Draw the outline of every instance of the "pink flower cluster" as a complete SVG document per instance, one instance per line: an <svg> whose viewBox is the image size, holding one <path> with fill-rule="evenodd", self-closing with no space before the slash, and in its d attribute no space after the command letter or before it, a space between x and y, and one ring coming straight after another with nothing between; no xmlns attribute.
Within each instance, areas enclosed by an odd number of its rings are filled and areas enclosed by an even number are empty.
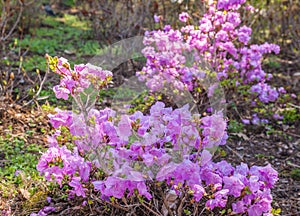
<svg viewBox="0 0 300 216"><path fill-rule="evenodd" d="M217 77L219 80L236 78L237 83L248 84L252 86L262 85L261 91L256 91L258 97L262 102L266 103L275 101L278 97L280 92L276 89L268 85L267 81L272 77L271 74L266 74L262 67L262 60L264 55L273 52L278 55L280 49L278 45L265 43L261 45L250 44L252 29L242 24L241 15L240 10L245 2L245 0L226 0L212 1L208 0L209 9L199 21L199 24L192 25L186 20L192 20L190 16L185 11L179 15L179 20L185 24L180 30L172 29L168 24L162 30L158 30L147 32L144 42L146 46L142 52L147 59L146 65L137 75L141 81L145 81L149 88L154 91L158 91L168 85L172 85L179 90L187 89L192 90L199 87L199 80L203 78L207 75L201 64L203 60L209 64L211 71L217 72Z"/></svg>
<svg viewBox="0 0 300 216"><path fill-rule="evenodd" d="M71 151L64 146L63 147L55 146L56 147L51 147L43 154L38 163L37 168L40 174L44 174L46 180L56 182L61 186L64 181L68 182L69 186L73 188L70 192L71 194L75 194L78 196L85 196L85 188L83 188L82 183L85 183L89 181L91 167L92 163L87 161L82 157L78 153L76 148Z"/></svg>
<svg viewBox="0 0 300 216"><path fill-rule="evenodd" d="M80 127L94 128L96 130L87 130L73 129L79 126L74 119L78 117L77 114L65 111L57 110L57 114L49 116L51 124L57 129L62 126L70 128L71 134L77 137L76 142L78 148L83 149L83 155L87 156L93 148L96 151L104 145L110 147L105 157L89 162L79 155L76 147L72 152L64 146L60 148L54 141L59 133L55 133L51 138L50 148L43 154L36 168L44 175L47 180L56 182L60 184L65 181L74 189L69 192L78 196L85 196L86 189L83 183L92 182L95 190L100 191L103 199L110 197L120 198L133 195L135 190L141 195L151 200L152 196L146 185L146 181L165 181L180 194L182 188L189 187L191 193L196 201L201 201L203 197L211 197L206 202L206 207L211 210L217 207L225 208L229 197L235 197L236 201L232 203L232 210L236 213L243 213L248 212L249 215L260 215L271 210L272 197L269 191L278 179L276 171L269 166L263 167L254 166L249 169L245 163L235 168L225 161L215 163L211 161L212 157L211 153L205 149L225 144L227 136L226 131L226 122L220 113L202 118L189 112L187 106L177 109L166 108L162 102L158 102L150 109L150 115L143 115L140 111L128 116L124 114L118 122L114 122L115 112L109 109L101 110L91 110L88 115L93 121L92 125L81 123ZM106 179L91 181L90 175L91 163L103 170L100 159L112 162L113 168ZM133 165L135 161L147 169L138 171ZM172 152L178 150L182 158L174 160ZM157 174L151 167L158 167ZM207 189L208 184L212 189Z"/></svg>
<svg viewBox="0 0 300 216"><path fill-rule="evenodd" d="M271 205L272 201L270 190L278 179L277 172L269 165L262 167L254 166L249 169L247 165L242 163L242 164L234 168L226 161L215 163L210 160L212 157L208 151L203 151L201 156L200 163L195 163L189 160L184 161L179 164L171 164L164 167L157 180L161 181L164 180L175 185L175 188L180 191L177 185L181 185L181 187L188 186L190 188L195 200L200 201L204 197L212 197L206 201L206 207L211 210L217 207L224 208L227 204L229 197L234 197L235 199L231 206L234 214L248 213L249 216L269 215L273 215L269 213L272 209ZM209 190L206 189L208 185L212 188Z"/></svg>
<svg viewBox="0 0 300 216"><path fill-rule="evenodd" d="M144 115L138 111L131 115L122 115L119 121L115 122L116 117L114 111L108 108L99 111L92 108L88 114L88 122L86 122L82 116L74 113L57 109L57 114L53 115L49 115L51 124L57 129L62 126L70 129L70 133L76 138L75 143L82 154L110 146L110 150L114 157L122 158L129 161L136 160L141 160L148 168L154 164L159 166L164 164L170 160L173 155L169 150L180 151L181 155L181 161L184 157L188 158L192 149L203 149L225 144L227 138L226 127L226 123L221 114L221 113L200 119L198 115L191 115L187 106L174 110L165 107L164 103L158 102L151 107L150 115ZM48 138L50 146L57 147L56 137L61 133L57 130L52 136ZM91 120L94 123L90 124Z"/></svg>
<svg viewBox="0 0 300 216"><path fill-rule="evenodd" d="M112 77L112 73L99 67L89 64L83 65L85 64L75 65L73 71L68 62L65 58L58 58L58 64L54 65L55 69L55 73L59 74L62 78L59 85L55 85L53 89L57 98L62 98L67 100L70 94L73 96L75 94L81 92L92 84L98 88L102 88L108 84Z"/></svg>

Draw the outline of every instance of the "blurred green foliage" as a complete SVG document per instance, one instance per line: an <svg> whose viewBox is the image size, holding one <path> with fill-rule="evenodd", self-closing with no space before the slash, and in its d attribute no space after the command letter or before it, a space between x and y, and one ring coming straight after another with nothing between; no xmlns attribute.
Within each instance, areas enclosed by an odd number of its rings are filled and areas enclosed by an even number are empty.
<svg viewBox="0 0 300 216"><path fill-rule="evenodd" d="M242 131L244 127L244 125L238 121L233 119L234 120L230 120L228 124L228 132L231 133L237 133L242 132Z"/></svg>
<svg viewBox="0 0 300 216"><path fill-rule="evenodd" d="M295 108L288 108L283 111L283 112L284 119L282 120L286 123L291 123L300 122L300 112Z"/></svg>

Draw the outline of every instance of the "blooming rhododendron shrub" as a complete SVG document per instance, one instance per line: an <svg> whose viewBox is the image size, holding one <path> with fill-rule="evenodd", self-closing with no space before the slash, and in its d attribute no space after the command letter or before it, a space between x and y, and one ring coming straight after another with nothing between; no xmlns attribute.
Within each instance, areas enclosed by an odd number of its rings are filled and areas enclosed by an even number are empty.
<svg viewBox="0 0 300 216"><path fill-rule="evenodd" d="M145 46L143 53L147 59L147 63L141 71L137 72L139 79L146 82L147 86L153 91L157 91L161 89L166 85L171 85L180 90L186 89L190 91L197 90L202 83L198 81L204 76L208 76L202 66L204 60L216 73L217 80L235 80L234 86L242 85L249 86L248 91L258 98L260 102L267 103L276 101L280 94L285 92L268 85L268 81L272 78L272 74L267 74L262 68L262 61L265 55L271 53L279 54L280 49L278 45L266 43L259 45L255 44L251 44L251 37L252 29L244 24L241 17L242 12L251 13L254 9L250 6L245 4L246 0L237 1L231 0L221 0L217 1L207 0L208 6L207 12L200 18L194 18L185 12L179 14L179 21L183 23L182 27L177 29L173 28L169 25L165 25L163 29L146 32L144 42ZM188 59L186 53L193 53L195 61L191 65L187 66ZM200 70L205 73L199 73Z"/></svg>
<svg viewBox="0 0 300 216"><path fill-rule="evenodd" d="M165 106L164 102L157 102L150 108L150 113L146 115L138 111L132 114L117 116L116 112L108 108L100 110L80 105L80 112L65 111L57 109L55 114L49 116L50 122L56 131L49 139L49 148L41 157L37 167L40 173L49 181L58 183L59 187L68 186L69 197L86 197L90 192L99 194L98 198L107 202L113 198L123 200L130 197L137 197L136 202L144 203L143 199L150 200L160 195L157 191L150 189L158 185L166 184L166 190L173 191L179 200L188 196L192 203L198 203L205 207L206 211L215 211L227 215L246 214L250 216L271 215L271 206L272 198L270 190L278 179L276 171L269 165L262 167L254 166L250 167L243 163L234 167L224 160L217 162L213 161L212 149L221 145L225 145L227 137L227 123L220 111L204 118L196 114L191 114L187 105L175 110ZM62 77L59 85L53 88L58 98L66 99L70 96L76 98L76 103L82 103L78 100L90 85L97 86L98 89L106 87L112 77L111 72L89 65L75 65L72 70L69 63L63 58L50 58L50 64L53 70ZM68 148L57 139L66 128L72 136L73 147ZM180 211L179 207L173 211Z"/></svg>

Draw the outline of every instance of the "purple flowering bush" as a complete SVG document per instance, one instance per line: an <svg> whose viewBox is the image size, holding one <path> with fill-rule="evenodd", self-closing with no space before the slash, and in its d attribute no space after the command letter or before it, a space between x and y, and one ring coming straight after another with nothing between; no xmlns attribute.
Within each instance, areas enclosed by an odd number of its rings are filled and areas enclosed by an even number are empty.
<svg viewBox="0 0 300 216"><path fill-rule="evenodd" d="M84 197L90 197L91 192L97 194L98 198L107 202L113 202L117 199L122 200L137 197L136 202L142 203L155 197L161 196L162 203L161 207L167 208L169 213L182 211L182 200L189 199L196 210L200 204L207 211L214 211L221 215L247 215L251 216L272 215L272 199L271 190L278 179L278 173L269 165L264 167L254 166L250 167L243 163L235 167L224 160L217 162L213 162L213 152L216 147L226 144L227 134L227 122L224 118L222 113L218 112L206 117L190 113L188 105L177 109L167 108L163 102L156 102L150 109L150 113L146 115L138 111L132 114L118 116L114 110L107 108L100 110L85 106L82 95L91 84L98 89L106 88L112 77L112 73L91 65L75 65L73 70L65 58L48 58L51 69L61 76L60 84L54 87L57 98L67 99L72 96L80 107L80 112L56 110L56 114L49 115L50 122L57 131L48 138L49 148L42 156L38 163L37 168L41 175L44 175L46 180L56 183L61 187L68 186L69 198ZM64 129L71 133L73 147L68 147L58 140ZM178 202L174 203L177 207L167 206L164 195L168 191L173 191ZM161 186L160 195L153 187ZM188 19L188 15L183 15L182 20ZM226 6L236 8L237 4Z"/></svg>
<svg viewBox="0 0 300 216"><path fill-rule="evenodd" d="M137 72L137 75L141 81L145 81L148 87L154 91L159 91L168 85L172 85L177 89L181 91L186 90L193 92L203 90L203 84L200 79L213 75L226 88L233 88L235 92L243 91L251 94L251 101L261 104L266 104L277 101L280 95L287 93L282 87L278 89L270 85L268 81L272 78L272 74L268 74L263 70L262 65L263 60L267 54L273 53L278 54L281 48L278 45L266 43L262 44L251 44L251 39L252 29L242 22L242 17L246 16L250 17L255 10L252 6L245 4L246 0L221 0L217 1L207 0L207 11L202 18L194 18L186 12L182 12L179 16L179 21L183 24L178 28L174 28L169 25L165 25L162 29L146 32L144 42L145 46L143 53L147 60L146 64L141 71ZM208 73L202 62L209 65L210 71L215 71L215 74ZM188 55L193 55L192 60L194 61L190 62L191 57ZM212 94L208 92L208 98Z"/></svg>

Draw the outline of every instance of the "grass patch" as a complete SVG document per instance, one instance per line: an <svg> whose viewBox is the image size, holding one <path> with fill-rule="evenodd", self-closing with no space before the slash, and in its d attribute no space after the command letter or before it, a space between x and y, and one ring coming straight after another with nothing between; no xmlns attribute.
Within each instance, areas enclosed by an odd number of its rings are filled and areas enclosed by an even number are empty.
<svg viewBox="0 0 300 216"><path fill-rule="evenodd" d="M4 162L0 168L0 178L5 181L14 184L21 184L20 179L18 174L21 172L25 175L27 175L36 180L41 179L38 174L36 167L38 160L40 156L40 152L44 150L42 146L34 144L25 145L24 140L16 138L12 141L7 140L9 139L4 139L0 137L0 152L3 152L1 156L2 156ZM31 133L31 131L27 131L27 133Z"/></svg>
<svg viewBox="0 0 300 216"><path fill-rule="evenodd" d="M18 195L28 199L33 195L41 190L42 187L44 187L43 178L39 174L36 168L37 163L40 156L40 152L44 150L43 147L35 144L25 144L24 140L16 138L12 141L0 137L0 145L1 159L2 163L0 165L0 177L1 181L0 186L0 195L1 199L11 199Z"/></svg>
<svg viewBox="0 0 300 216"><path fill-rule="evenodd" d="M11 139L0 137L0 152L2 152L0 156L1 161L0 166L0 200L5 202L9 200L14 201L18 215L28 215L35 210L40 208L45 205L45 200L48 193L47 187L43 177L40 176L36 168L40 154L45 149L41 146L36 144L28 144L22 139L16 138L11 141ZM7 208L7 206L2 204L0 203L0 208ZM32 133L32 131L26 131L26 133Z"/></svg>
<svg viewBox="0 0 300 216"><path fill-rule="evenodd" d="M100 45L98 41L92 39L92 36L88 21L78 19L78 17L74 15L64 14L63 17L48 17L41 16L41 22L40 27L31 30L30 35L26 35L22 40L15 38L13 43L9 45L17 53L19 46L23 49L29 49L29 53L24 60L24 64L23 66L25 71L29 71L35 68L44 69L44 62L43 56L47 53L52 56L56 55L61 56L76 55L75 63L80 63L83 61L82 57L96 55L100 53Z"/></svg>

